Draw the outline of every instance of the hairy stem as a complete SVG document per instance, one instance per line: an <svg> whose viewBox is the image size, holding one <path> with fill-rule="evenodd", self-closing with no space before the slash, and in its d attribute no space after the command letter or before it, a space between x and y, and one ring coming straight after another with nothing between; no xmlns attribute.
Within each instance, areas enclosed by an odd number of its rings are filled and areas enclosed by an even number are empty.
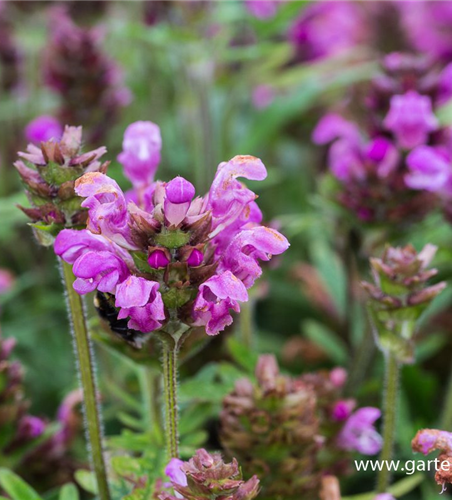
<svg viewBox="0 0 452 500"><path fill-rule="evenodd" d="M84 414L92 466L96 478L99 500L110 500L106 469L103 453L101 416L97 400L97 392L94 369L93 351L88 331L82 299L73 288L74 277L71 266L60 260L62 276L65 284L69 317L71 322L79 376L83 392Z"/></svg>
<svg viewBox="0 0 452 500"><path fill-rule="evenodd" d="M385 359L386 385L383 404L384 414L383 441L383 445L380 457L380 462L383 466L378 475L377 486L377 492L382 493L387 492L391 477L391 473L387 466L388 461L392 459L393 454L395 434L397 414L397 397L400 371L399 364L393 354L387 353Z"/></svg>
<svg viewBox="0 0 452 500"><path fill-rule="evenodd" d="M168 459L174 458L178 458L178 417L177 394L177 348L171 347L164 342L163 344L162 364L163 368L165 406L165 429L166 443Z"/></svg>

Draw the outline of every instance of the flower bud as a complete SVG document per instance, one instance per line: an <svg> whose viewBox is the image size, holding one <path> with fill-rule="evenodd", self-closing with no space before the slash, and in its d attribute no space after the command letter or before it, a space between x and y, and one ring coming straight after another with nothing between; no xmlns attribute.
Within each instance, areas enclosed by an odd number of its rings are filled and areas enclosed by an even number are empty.
<svg viewBox="0 0 452 500"><path fill-rule="evenodd" d="M170 262L170 260L167 256L165 252L162 250L154 250L150 255L148 259L148 262L150 266L154 269L158 269L166 267Z"/></svg>
<svg viewBox="0 0 452 500"><path fill-rule="evenodd" d="M174 204L178 204L187 203L191 202L195 194L195 189L193 185L182 177L178 176L169 182L166 186L166 196L167 200Z"/></svg>
<svg viewBox="0 0 452 500"><path fill-rule="evenodd" d="M410 244L404 247L387 247L381 259L377 258L370 259L374 283L363 282L362 286L369 296L369 310L373 324L378 346L384 351L389 351L402 363L412 362L414 349L413 337L415 332L416 322L424 310L437 295L445 288L446 284L442 282L432 286L427 286L427 281L437 273L436 269L427 269L436 252L436 247L427 244L419 254Z"/></svg>
<svg viewBox="0 0 452 500"><path fill-rule="evenodd" d="M192 267L197 267L201 265L203 261L204 257L203 253L197 249L195 248L191 253L187 261L187 264Z"/></svg>

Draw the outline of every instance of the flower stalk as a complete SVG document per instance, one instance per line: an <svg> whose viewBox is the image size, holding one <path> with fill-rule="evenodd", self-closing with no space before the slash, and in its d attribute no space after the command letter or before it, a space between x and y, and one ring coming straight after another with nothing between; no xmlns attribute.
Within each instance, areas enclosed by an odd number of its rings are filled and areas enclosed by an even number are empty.
<svg viewBox="0 0 452 500"><path fill-rule="evenodd" d="M383 445L380 457L380 463L384 464L378 475L377 486L377 492L382 494L386 492L390 482L391 476L390 470L385 466L391 460L393 455L395 434L397 419L398 390L400 370L399 364L395 356L388 353L385 357L385 372L386 386L384 394L383 408L384 412Z"/></svg>
<svg viewBox="0 0 452 500"><path fill-rule="evenodd" d="M166 443L168 459L178 458L179 454L178 445L179 441L178 430L178 416L177 393L177 347L172 347L167 343L163 343L162 362L164 385L165 413L165 429Z"/></svg>
<svg viewBox="0 0 452 500"><path fill-rule="evenodd" d="M430 263L435 255L437 248L427 244L419 254L410 244L404 247L387 247L384 252L382 258L371 258L370 262L373 276L373 283L363 281L362 285L368 296L368 309L377 347L382 351L385 360L386 382L383 405L384 411L383 445L379 461L386 466L392 458L393 453L397 414L399 374L401 365L414 362L416 326L421 315L431 302L447 285L443 282L428 286L428 280L437 274L437 270L429 268ZM391 477L390 470L384 466L378 473L377 489L378 493L386 493Z"/></svg>
<svg viewBox="0 0 452 500"><path fill-rule="evenodd" d="M110 496L107 478L106 466L103 453L101 417L97 400L97 393L94 366L93 352L88 332L83 304L81 296L74 290L73 285L75 279L70 265L60 260L61 272L66 290L68 310L71 323L77 359L78 370L82 387L86 428L93 470L96 478L99 500L110 500Z"/></svg>

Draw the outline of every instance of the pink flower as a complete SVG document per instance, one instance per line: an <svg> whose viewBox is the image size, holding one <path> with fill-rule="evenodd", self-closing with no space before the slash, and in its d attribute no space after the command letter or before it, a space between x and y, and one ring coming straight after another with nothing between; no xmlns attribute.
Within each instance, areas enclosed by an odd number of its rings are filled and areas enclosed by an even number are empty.
<svg viewBox="0 0 452 500"><path fill-rule="evenodd" d="M54 248L55 253L68 263L72 264L83 254L91 250L96 251L109 251L112 247L106 239L87 230L74 231L68 229L64 229L59 234L55 241Z"/></svg>
<svg viewBox="0 0 452 500"><path fill-rule="evenodd" d="M160 162L161 154L162 141L159 127L151 121L138 121L128 126L124 134L123 146L123 150L118 157L118 161L123 165L125 174L134 185L138 186L151 183L153 181L156 170Z"/></svg>
<svg viewBox="0 0 452 500"><path fill-rule="evenodd" d="M125 248L134 249L131 238L128 214L126 200L122 191L116 182L107 176L98 172L94 172L86 174L76 181L75 188L75 192L80 196L86 199L82 202L82 206L89 209L89 218L87 227L93 234L101 234Z"/></svg>
<svg viewBox="0 0 452 500"><path fill-rule="evenodd" d="M330 379L334 386L338 388L340 388L344 386L348 376L347 372L344 368L338 367L337 367L330 371Z"/></svg>
<svg viewBox="0 0 452 500"><path fill-rule="evenodd" d="M187 479L186 475L181 468L184 463L182 460L176 458L172 458L168 464L165 469L165 474L170 478L171 482L181 486L187 486Z"/></svg>
<svg viewBox="0 0 452 500"><path fill-rule="evenodd" d="M146 333L151 332L161 327L165 317L164 307L161 295L158 291L159 287L158 283L154 281L149 281L140 277L130 276L127 280L121 283L117 288L115 305L121 309L117 319L129 318L128 327Z"/></svg>
<svg viewBox="0 0 452 500"><path fill-rule="evenodd" d="M268 261L274 255L281 254L287 250L289 246L287 239L278 232L270 228L261 226L259 226L246 230L244 230L237 234L226 249L219 268L220 272L224 270L229 270L245 284L246 288L250 288L260 276L262 272L258 262L259 260Z"/></svg>
<svg viewBox="0 0 452 500"><path fill-rule="evenodd" d="M3 269L0 269L0 294L6 293L13 286L14 282L14 278L11 272L7 270Z"/></svg>
<svg viewBox="0 0 452 500"><path fill-rule="evenodd" d="M268 19L273 17L276 15L278 7L281 1L282 0L245 0L245 5L248 11L254 16L259 19Z"/></svg>
<svg viewBox="0 0 452 500"><path fill-rule="evenodd" d="M335 405L332 412L332 416L333 420L338 421L343 421L347 420L350 416L357 403L353 400L339 400Z"/></svg>
<svg viewBox="0 0 452 500"><path fill-rule="evenodd" d="M435 192L439 192L443 191L447 183L452 178L452 168L449 157L440 149L427 146L419 146L408 154L406 162L409 171L405 176L405 182L407 186L413 189L420 189Z"/></svg>
<svg viewBox="0 0 452 500"><path fill-rule="evenodd" d="M369 30L361 10L361 6L354 2L346 1L318 1L303 8L300 15L291 26L288 33L289 40L296 50L298 58L302 60L313 60L336 55L361 43L367 39Z"/></svg>
<svg viewBox="0 0 452 500"><path fill-rule="evenodd" d="M32 439L36 439L44 433L46 426L45 422L40 418L34 416L28 415L24 415L19 422L18 433L18 438L27 440Z"/></svg>
<svg viewBox="0 0 452 500"><path fill-rule="evenodd" d="M340 115L333 113L329 113L321 119L315 128L312 135L312 139L315 144L327 144L339 138L347 139L353 142L360 142L360 133L357 125L352 122L345 119Z"/></svg>
<svg viewBox="0 0 452 500"><path fill-rule="evenodd" d="M275 91L273 87L269 85L262 84L255 87L252 92L252 100L253 104L256 109L263 109L269 106L273 102L275 95Z"/></svg>
<svg viewBox="0 0 452 500"><path fill-rule="evenodd" d="M200 326L205 325L207 334L214 335L232 323L233 319L229 312L230 308L236 312L241 312L237 301L244 302L248 301L248 295L244 284L229 271L225 271L224 273L211 277L199 287L199 293L195 301L193 308L193 314L196 326Z"/></svg>
<svg viewBox="0 0 452 500"><path fill-rule="evenodd" d="M34 143L38 143L50 141L52 139L59 142L63 133L63 129L59 121L54 117L47 115L43 115L36 118L27 125L25 129L25 136L27 140Z"/></svg>
<svg viewBox="0 0 452 500"><path fill-rule="evenodd" d="M432 103L430 97L418 94L416 91L409 91L402 95L396 95L391 98L390 109L384 121L385 128L393 132L400 147L407 149L411 149L415 147L426 143L428 138L428 134L438 128L438 122L432 110Z"/></svg>
<svg viewBox="0 0 452 500"><path fill-rule="evenodd" d="M74 274L77 278L74 284L74 289L80 294L85 294L93 291L97 289L102 292L115 293L117 285L125 279L129 273L127 266L122 260L110 252L100 251L96 252L90 251L78 258L73 267Z"/></svg>
<svg viewBox="0 0 452 500"><path fill-rule="evenodd" d="M348 418L341 432L338 437L338 446L344 449L351 451L353 450L366 455L374 455L380 451L382 444L382 439L379 433L375 430L374 425L375 421L381 416L380 410L372 407L365 407L359 409Z"/></svg>
<svg viewBox="0 0 452 500"><path fill-rule="evenodd" d="M228 162L220 164L208 195L206 208L211 210L213 219L212 226L214 230L211 236L214 236L236 221L243 213L250 203L256 199L256 195L237 180L238 176L251 180L262 180L266 178L267 174L265 167L259 159L249 156L237 156Z"/></svg>

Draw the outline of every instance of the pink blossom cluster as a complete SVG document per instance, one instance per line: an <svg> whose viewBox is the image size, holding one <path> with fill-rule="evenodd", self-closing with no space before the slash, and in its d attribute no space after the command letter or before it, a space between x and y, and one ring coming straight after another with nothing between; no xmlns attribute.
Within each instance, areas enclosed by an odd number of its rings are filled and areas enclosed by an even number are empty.
<svg viewBox="0 0 452 500"><path fill-rule="evenodd" d="M452 128L441 126L435 114L439 106L452 96L449 77L452 67L439 68L424 58L394 52L384 59L382 65L383 73L375 78L366 96L365 104L368 115L362 123L351 121L336 113L329 113L320 121L313 133L313 139L316 144L329 144L328 163L331 172L343 187L341 201L355 212L361 220L369 221L393 218L402 219L411 213L421 215L439 199L450 198L452 194ZM394 215L390 206L396 196L398 201L395 210L400 210L406 200L407 205L405 210Z"/></svg>
<svg viewBox="0 0 452 500"><path fill-rule="evenodd" d="M82 206L88 210L87 228L83 230L63 230L55 240L55 251L62 259L71 264L76 278L74 288L81 294L97 291L114 295L119 320L128 318L128 328L146 333L162 328L170 319L180 321L190 326L205 326L208 335L215 335L232 322L231 310L239 312L239 303L248 300L248 290L262 273L259 261L268 261L274 255L283 253L289 245L285 237L276 231L261 225L262 215L255 201L256 195L236 179L264 180L267 171L259 159L249 156L239 156L220 164L209 192L204 196L195 196L195 187L183 177L177 177L168 182L152 181L160 157L161 140L158 126L149 122L137 122L126 130L122 152L119 157L124 166L125 172L135 185L135 190L125 195L114 180L101 172L89 172L75 182L75 193L83 199Z"/></svg>

